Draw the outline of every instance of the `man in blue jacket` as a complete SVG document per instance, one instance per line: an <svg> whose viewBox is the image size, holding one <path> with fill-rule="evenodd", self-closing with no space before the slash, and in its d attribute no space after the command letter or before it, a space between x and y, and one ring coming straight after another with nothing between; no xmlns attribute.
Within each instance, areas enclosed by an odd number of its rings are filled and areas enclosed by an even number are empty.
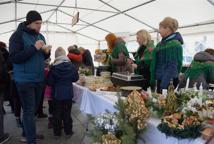
<svg viewBox="0 0 214 144"><path fill-rule="evenodd" d="M29 11L26 16L26 22L20 23L17 29L10 38L9 45L10 58L13 64L14 80L15 80L23 110L23 121L24 131L26 135L27 140L27 144L36 144L36 126L34 116L39 104L41 98L43 85L44 85L44 60L50 57L50 48L48 51L44 50L45 44L45 38L40 32L42 22L42 18L40 14L36 11Z"/></svg>

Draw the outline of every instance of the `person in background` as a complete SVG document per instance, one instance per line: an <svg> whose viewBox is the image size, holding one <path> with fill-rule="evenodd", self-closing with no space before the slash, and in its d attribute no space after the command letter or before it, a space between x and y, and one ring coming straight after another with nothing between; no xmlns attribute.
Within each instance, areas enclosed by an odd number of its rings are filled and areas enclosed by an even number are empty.
<svg viewBox="0 0 214 144"><path fill-rule="evenodd" d="M78 46L77 45L73 45L74 48L77 49L78 49Z"/></svg>
<svg viewBox="0 0 214 144"><path fill-rule="evenodd" d="M167 89L169 84L170 80L173 80L173 84L175 88L176 88L179 82L178 77L182 67L183 56L183 52L182 48L183 40L179 32L176 32L178 28L178 22L176 19L169 17L165 17L159 24L159 32L162 38L162 40L157 44L156 48L152 51L152 55L151 72L151 82L154 83L156 78L157 82L157 91L158 93L162 93L162 89Z"/></svg>
<svg viewBox="0 0 214 144"><path fill-rule="evenodd" d="M82 61L82 56L76 45L72 45L74 46L69 46L68 48L68 52L67 56L76 67L78 70L80 66Z"/></svg>
<svg viewBox="0 0 214 144"><path fill-rule="evenodd" d="M136 74L143 75L143 76L145 79L146 80L144 85L143 87L144 91L145 89L146 91L149 86L153 87L150 83L150 74L151 76L150 68L152 57L152 51L154 48L154 43L151 39L151 37L147 30L141 29L136 34L136 38L139 45L139 47L135 55L134 55L136 67L135 72Z"/></svg>
<svg viewBox="0 0 214 144"><path fill-rule="evenodd" d="M5 64L6 63L3 56L2 52L0 50L0 143L2 144L9 140L9 138L10 138L8 133L4 133L4 116L3 118L4 114L3 109L4 93L3 92L5 89L6 88L5 81L7 81L6 77L7 73L7 68Z"/></svg>
<svg viewBox="0 0 214 144"><path fill-rule="evenodd" d="M209 87L209 83L214 83L214 49L209 48L204 51L196 53L193 60L190 65L186 72L185 72L183 77L180 79L179 88L182 88L186 86L186 82L189 77L189 86L190 88L194 87L194 83L198 89L202 83L203 89L208 89Z"/></svg>
<svg viewBox="0 0 214 144"><path fill-rule="evenodd" d="M4 95L6 95L7 98L9 98L9 100L12 112L14 112L14 113L16 120L17 127L22 128L22 136L20 140L22 142L26 142L25 134L24 132L23 125L21 121L21 105L17 90L15 82L13 78L13 70L12 65L9 58L9 53L6 48L7 47L5 43L4 42L0 42L0 50L2 53L5 60L5 65L6 63L7 70L10 76L8 76L10 81L6 82L6 85ZM8 95L9 92L9 97Z"/></svg>
<svg viewBox="0 0 214 144"><path fill-rule="evenodd" d="M27 139L27 144L36 144L36 138L45 138L41 135L36 135L36 127L35 114L38 108L41 98L44 85L44 60L50 58L50 51L51 47L46 45L45 38L40 32L41 27L42 23L42 18L40 14L36 11L29 11L26 16L26 22L20 23L17 29L10 38L9 43L9 48L10 58L13 64L13 77L17 87L18 93L23 111L23 121L24 131L26 135Z"/></svg>
<svg viewBox="0 0 214 144"><path fill-rule="evenodd" d="M36 111L37 118L47 118L48 117L47 114L44 113L43 108L44 97L46 86L45 84L44 86L41 99L39 105L37 112ZM49 59L47 59L44 61L45 65L45 70L46 72L47 62L51 60Z"/></svg>
<svg viewBox="0 0 214 144"><path fill-rule="evenodd" d="M50 58L46 60L45 63L45 83L46 81L44 96L48 101L48 127L49 129L53 127L53 105L51 93L51 89L50 85L49 87L47 83L48 75L50 68L50 63L51 59Z"/></svg>
<svg viewBox="0 0 214 144"><path fill-rule="evenodd" d="M111 67L111 72L125 72L127 71L131 73L133 71L131 63L132 64L133 62L129 57L128 51L125 45L125 41L121 38L117 38L115 34L111 33L107 35L106 35L105 39L109 48L108 51L109 49L110 56L109 54L110 60L109 62Z"/></svg>
<svg viewBox="0 0 214 144"><path fill-rule="evenodd" d="M8 77L12 69L12 65L9 59L9 52L8 52L6 43L0 41L0 51L1 51L3 56L6 63L8 75ZM9 104L11 107L11 111L14 112L14 105L13 98L12 98L10 93L11 93L10 89L11 83L12 81L10 77L6 83L6 88L4 92L4 100L9 100ZM4 112L5 114L5 109Z"/></svg>
<svg viewBox="0 0 214 144"><path fill-rule="evenodd" d="M50 69L48 76L48 80L47 80L49 87L50 85L52 89L53 107L53 129L54 135L56 139L59 139L61 135L61 127L63 121L64 127L64 131L66 135L67 138L71 137L73 133L72 128L72 123L71 112L73 93L73 87L72 83L77 81L79 78L79 76L76 68L68 58L65 51L62 47L59 47L55 52L55 59L53 65Z"/></svg>
<svg viewBox="0 0 214 144"><path fill-rule="evenodd" d="M90 69L93 75L94 71L94 66L92 57L90 51L87 49L82 48L84 47L79 47L79 50L82 56L82 64L87 67L90 68Z"/></svg>
<svg viewBox="0 0 214 144"><path fill-rule="evenodd" d="M37 112L36 111L37 118L47 118L47 114L44 113L43 108L44 96L45 90L45 86L44 86L41 99L39 105Z"/></svg>

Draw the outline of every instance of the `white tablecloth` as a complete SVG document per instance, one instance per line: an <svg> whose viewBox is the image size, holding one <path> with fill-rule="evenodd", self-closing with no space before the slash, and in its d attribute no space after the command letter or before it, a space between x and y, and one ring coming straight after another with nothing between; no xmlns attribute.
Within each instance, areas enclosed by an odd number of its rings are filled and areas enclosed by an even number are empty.
<svg viewBox="0 0 214 144"><path fill-rule="evenodd" d="M74 99L79 105L80 103L80 109L83 113L90 114L94 116L107 110L111 112L115 112L117 111L114 107L115 102L117 101L118 97L114 95L104 95L106 94L97 92L93 92L86 88L75 84L73 85L74 95ZM146 129L140 137L139 141L137 142L140 144L186 144L205 144L205 141L200 138L194 139L179 139L172 137L168 137L163 133L160 132L157 128L157 126L160 122L160 120L155 118L150 118L148 122L148 125Z"/></svg>
<svg viewBox="0 0 214 144"><path fill-rule="evenodd" d="M148 122L148 125L146 129L142 134L140 137L140 139L142 138L145 143L148 144L205 144L205 141L201 138L200 137L196 139L180 139L173 137L168 137L163 133L158 130L157 127L160 122L160 120L155 118L150 118Z"/></svg>
<svg viewBox="0 0 214 144"><path fill-rule="evenodd" d="M99 95L102 93L94 92L91 91L87 88L83 87L76 84L73 85L74 96L73 100L80 104L80 109L83 113L90 114L93 116L95 116L106 111L107 110L111 112L115 112L116 110L114 107L114 105L118 98L114 95Z"/></svg>

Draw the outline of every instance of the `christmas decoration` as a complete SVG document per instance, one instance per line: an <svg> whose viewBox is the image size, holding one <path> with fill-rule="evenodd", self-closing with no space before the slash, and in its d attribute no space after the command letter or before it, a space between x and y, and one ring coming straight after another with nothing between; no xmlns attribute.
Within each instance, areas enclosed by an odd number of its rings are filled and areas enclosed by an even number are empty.
<svg viewBox="0 0 214 144"><path fill-rule="evenodd" d="M115 106L118 111L118 112L114 114L108 113L101 114L95 117L94 124L95 124L95 128L91 131L90 130L89 136L91 136L95 142L98 142L104 144L136 144L137 142L138 135L145 129L147 120L149 117L149 112L147 108L145 107L144 100L141 94L142 93L136 92L138 91L134 91L126 98L128 99L123 100L119 97L118 101Z"/></svg>
<svg viewBox="0 0 214 144"><path fill-rule="evenodd" d="M162 119L162 122L158 125L158 129L162 132L169 136L173 136L179 138L195 138L199 136L200 136L200 132L202 128L201 122L198 117L197 115L190 115L188 116L182 113L173 113L172 115L166 116Z"/></svg>
<svg viewBox="0 0 214 144"><path fill-rule="evenodd" d="M119 139L115 137L116 136L111 133L107 134L102 136L102 144L121 144L121 140L119 140Z"/></svg>
<svg viewBox="0 0 214 144"><path fill-rule="evenodd" d="M165 114L170 114L176 112L178 108L179 107L177 102L177 98L174 92L174 88L173 83L174 82L170 81L170 84L168 88L168 92L166 100L165 110Z"/></svg>

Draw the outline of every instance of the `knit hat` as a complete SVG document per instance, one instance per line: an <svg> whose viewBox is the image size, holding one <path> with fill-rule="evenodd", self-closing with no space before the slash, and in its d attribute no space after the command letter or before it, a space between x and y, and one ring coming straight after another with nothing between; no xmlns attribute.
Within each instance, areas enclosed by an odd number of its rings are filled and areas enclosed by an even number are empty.
<svg viewBox="0 0 214 144"><path fill-rule="evenodd" d="M114 44L117 38L115 34L111 33L107 34L109 35L106 35L105 39L108 43L109 45L109 49L112 49L114 46Z"/></svg>
<svg viewBox="0 0 214 144"><path fill-rule="evenodd" d="M40 14L36 11L32 10L33 11L29 11L26 16L26 23L27 25L32 23L33 22L37 21L38 20L42 20L42 18Z"/></svg>
<svg viewBox="0 0 214 144"><path fill-rule="evenodd" d="M159 25L165 27L167 27L172 30L173 33L176 32L177 28L178 30L178 21L176 19L169 17L165 17L167 18L163 18L165 19L161 21Z"/></svg>
<svg viewBox="0 0 214 144"><path fill-rule="evenodd" d="M62 56L66 56L66 52L65 51L62 47L58 47L55 52L55 58Z"/></svg>

